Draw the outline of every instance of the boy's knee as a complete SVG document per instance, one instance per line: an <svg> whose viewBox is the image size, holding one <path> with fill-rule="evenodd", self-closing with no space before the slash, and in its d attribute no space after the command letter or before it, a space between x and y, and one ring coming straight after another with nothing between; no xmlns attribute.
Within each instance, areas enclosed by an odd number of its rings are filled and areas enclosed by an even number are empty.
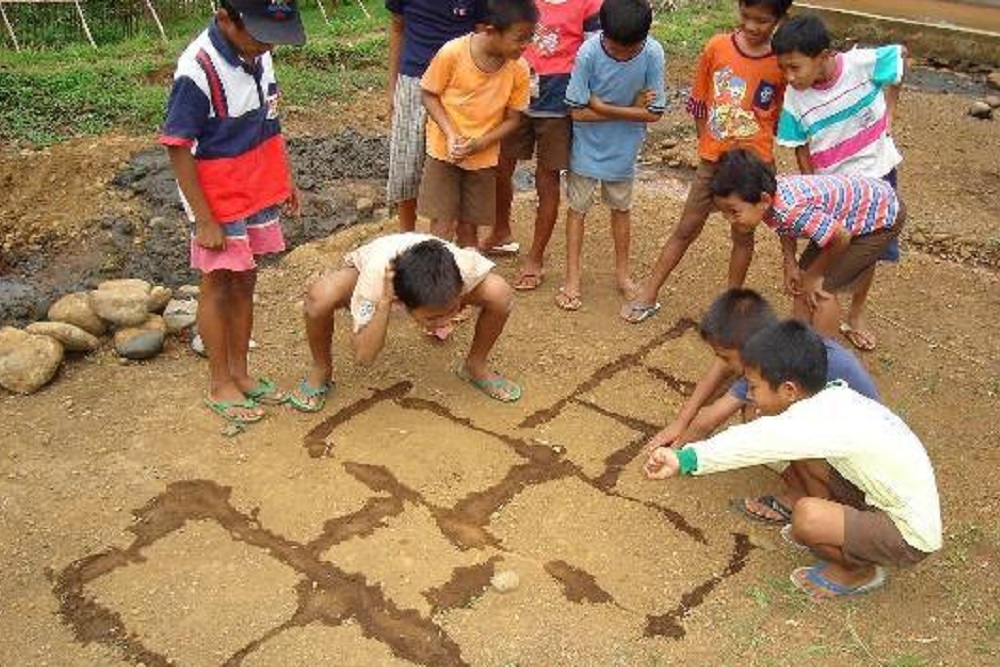
<svg viewBox="0 0 1000 667"><path fill-rule="evenodd" d="M823 532L827 515L824 506L824 501L815 498L805 497L796 502L793 510L792 519L793 532L797 539L807 544L814 544L819 542L818 538Z"/></svg>
<svg viewBox="0 0 1000 667"><path fill-rule="evenodd" d="M333 310L332 303L321 281L309 288L304 296L303 309L305 316L309 319L321 319L329 317Z"/></svg>

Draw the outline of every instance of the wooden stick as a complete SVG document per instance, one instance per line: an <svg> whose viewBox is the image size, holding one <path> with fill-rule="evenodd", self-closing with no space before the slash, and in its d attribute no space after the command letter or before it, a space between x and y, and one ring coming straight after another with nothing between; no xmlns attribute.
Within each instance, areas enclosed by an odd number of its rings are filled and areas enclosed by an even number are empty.
<svg viewBox="0 0 1000 667"><path fill-rule="evenodd" d="M79 0L74 0L74 4L77 10L82 26L89 41L92 47L96 49L97 47L96 43L93 38L84 14L81 4Z"/></svg>
<svg viewBox="0 0 1000 667"><path fill-rule="evenodd" d="M145 0L146 5L151 13L156 24L158 28L164 43L167 43L168 41L164 28L152 3L151 0Z"/></svg>
<svg viewBox="0 0 1000 667"><path fill-rule="evenodd" d="M3 2L0 0L0 16L1 16L14 45L16 53L20 51L20 48L15 33L3 7Z"/></svg>

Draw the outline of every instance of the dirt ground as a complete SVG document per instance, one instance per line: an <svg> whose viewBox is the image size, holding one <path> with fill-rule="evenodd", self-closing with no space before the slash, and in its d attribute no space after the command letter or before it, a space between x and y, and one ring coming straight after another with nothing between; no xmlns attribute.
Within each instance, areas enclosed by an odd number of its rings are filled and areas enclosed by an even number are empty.
<svg viewBox="0 0 1000 667"><path fill-rule="evenodd" d="M566 315L552 304L564 265L561 233L553 241L544 286L516 298L516 309L494 355L495 366L524 384L525 396L514 406L499 405L464 384L450 371L467 350L472 328L465 324L447 344L433 344L402 316L395 319L381 359L367 369L350 363L344 327L336 332L337 390L322 413L306 416L281 408L237 438L222 438L219 421L203 408L206 366L177 340L153 362L122 364L108 350L66 364L57 381L33 397L0 396L0 419L6 425L0 454L0 665L672 665L986 665L1000 662L998 437L1000 341L992 326L1000 317L997 125L965 117L965 97L910 91L903 98L897 132L906 160L901 183L912 213L903 263L880 270L870 303L879 349L863 357L886 400L922 436L937 470L946 529L945 549L911 571L893 572L885 590L852 602L813 606L792 590L786 575L808 559L787 550L774 530L748 523L726 510L728 498L775 489L774 475L757 469L657 484L642 479L636 457L645 440L676 411L711 358L691 326L723 283L728 235L716 219L662 292L664 310L640 327L618 321L604 212L596 210L589 223L582 311ZM124 201L133 208L144 204L109 185L147 140L114 137L52 148L42 156L5 153L2 170L9 197L0 221L33 210L39 233L67 239ZM342 252L392 227L373 221L300 247L260 274L254 369L291 387L308 363L299 309L302 286L318 268L338 263ZM635 274L643 275L680 210L685 184L657 163L690 160L689 130L678 112L657 126L637 196L633 237ZM749 282L785 309L777 241L762 230ZM69 175L62 203L19 191L18 170L29 165ZM288 125L291 137L331 137L351 120L302 109ZM531 193L517 196L515 234L530 239ZM518 574L519 586L502 594L488 582L502 570ZM369 134L379 128L374 97L360 101ZM510 279L517 260L503 260L497 269Z"/></svg>

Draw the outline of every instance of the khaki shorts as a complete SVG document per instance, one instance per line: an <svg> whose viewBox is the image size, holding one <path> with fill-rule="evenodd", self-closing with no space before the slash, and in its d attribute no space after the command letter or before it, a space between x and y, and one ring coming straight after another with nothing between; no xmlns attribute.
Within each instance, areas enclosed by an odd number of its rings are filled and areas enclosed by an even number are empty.
<svg viewBox="0 0 1000 667"><path fill-rule="evenodd" d="M680 218L672 233L673 236L679 237L689 240L693 240L699 236L709 215L716 210L711 189L711 182L717 170L717 163L702 159L696 168Z"/></svg>
<svg viewBox="0 0 1000 667"><path fill-rule="evenodd" d="M834 501L845 505L845 532L842 552L849 563L856 566L875 564L902 566L913 566L929 555L908 544L887 514L866 504L863 492L831 467L829 485Z"/></svg>
<svg viewBox="0 0 1000 667"><path fill-rule="evenodd" d="M493 226L496 214L496 167L473 170L466 170L428 155L425 164L418 197L418 213L422 216L439 221L456 221L482 226Z"/></svg>
<svg viewBox="0 0 1000 667"><path fill-rule="evenodd" d="M854 237L846 250L824 274L823 288L828 291L838 292L851 291L860 277L870 268L874 266L891 242L898 237L906 221L906 210L901 201L899 210L893 226L887 229L883 228L871 233ZM811 240L799 259L799 268L805 271L815 260L822 249Z"/></svg>
<svg viewBox="0 0 1000 667"><path fill-rule="evenodd" d="M539 168L552 171L560 171L568 169L572 129L572 123L569 117L540 117L522 116L522 120L517 129L502 141L500 150L503 157L516 160L528 160L533 157L537 146L537 164Z"/></svg>
<svg viewBox="0 0 1000 667"><path fill-rule="evenodd" d="M593 203L596 188L600 185L602 201L611 209L617 211L629 211L632 206L633 181L604 181L568 172L566 183L568 206L577 213L584 214L589 210Z"/></svg>

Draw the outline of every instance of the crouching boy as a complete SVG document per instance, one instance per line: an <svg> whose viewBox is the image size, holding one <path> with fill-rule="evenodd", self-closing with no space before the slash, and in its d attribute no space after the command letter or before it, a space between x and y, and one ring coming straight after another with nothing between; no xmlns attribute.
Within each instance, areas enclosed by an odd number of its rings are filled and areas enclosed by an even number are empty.
<svg viewBox="0 0 1000 667"><path fill-rule="evenodd" d="M885 407L839 383L826 384L827 358L822 339L801 322L789 320L757 333L743 346L742 355L750 398L762 418L729 429L709 439L689 444L679 451L662 446L651 453L644 467L648 479L664 479L677 475L700 475L786 460L821 489L826 498L804 496L793 505L792 523L781 532L792 545L811 550L822 562L793 571L791 581L815 600L854 595L874 590L885 583L883 565L910 566L942 547L942 533L939 498L933 470L923 445L907 426Z"/></svg>
<svg viewBox="0 0 1000 667"><path fill-rule="evenodd" d="M514 402L521 396L521 387L489 369L487 358L506 323L512 304L512 290L503 278L492 272L494 264L473 250L461 249L428 235L417 233L400 233L379 238L347 254L344 268L325 274L309 288L305 302L306 330L312 358L312 368L288 399L294 408L307 412L320 411L334 385L331 344L334 325L334 312L339 308L349 308L353 321L354 356L360 364L372 363L383 348L391 309L396 302L401 303L415 320L429 332L446 324L466 305L480 309L470 350L463 365L457 371L460 376L491 397L502 402Z"/></svg>

